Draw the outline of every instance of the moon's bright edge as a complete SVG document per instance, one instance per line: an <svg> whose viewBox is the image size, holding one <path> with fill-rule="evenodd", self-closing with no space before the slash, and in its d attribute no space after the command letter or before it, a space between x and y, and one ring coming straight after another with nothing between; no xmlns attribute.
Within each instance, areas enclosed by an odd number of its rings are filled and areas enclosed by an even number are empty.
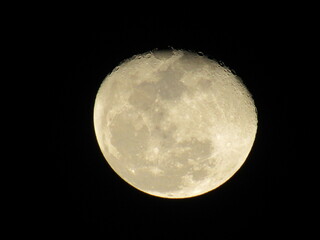
<svg viewBox="0 0 320 240"><path fill-rule="evenodd" d="M114 171L123 179L131 185L144 192L155 196L167 198L187 198L203 194L218 187L232 177L245 161L252 147L257 129L257 114L253 99L241 80L227 68L222 66L217 62L201 55L181 50L154 51L135 56L125 61L117 67L103 81L97 94L94 109L94 127L98 143L105 158Z"/></svg>

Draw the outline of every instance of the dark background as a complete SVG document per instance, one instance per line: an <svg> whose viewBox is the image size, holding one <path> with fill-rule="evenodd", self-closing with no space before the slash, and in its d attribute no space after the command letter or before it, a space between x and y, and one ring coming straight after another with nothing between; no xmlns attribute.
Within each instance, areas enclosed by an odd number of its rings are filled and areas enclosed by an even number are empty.
<svg viewBox="0 0 320 240"><path fill-rule="evenodd" d="M49 143L49 155L52 159L54 174L52 184L47 187L49 196L42 209L43 213L42 226L46 235L69 236L99 235L113 238L134 239L144 237L164 239L190 237L203 240L204 237L230 239L234 236L260 239L265 236L272 237L292 233L292 225L295 221L295 216L292 212L290 179L288 166L295 157L295 151L292 146L295 136L295 131L289 120L289 114L291 97L290 80L284 75L287 47L285 22L269 22L257 17L250 17L245 21L221 21L210 16L200 18L188 17L165 20L159 17L125 17L119 18L107 18L99 26L82 21L72 20L65 23L50 23L43 38L47 40L43 47L44 54L51 59L48 68L53 78L50 84L49 96L53 99L53 114L51 118L51 137ZM134 55L155 49L165 49L170 47L201 52L207 56L221 61L240 76L253 96L258 112L258 129L255 143L247 160L240 170L228 181L217 189L199 197L179 200L162 199L145 194L128 185L109 167L102 154L97 143L93 127L93 108L96 93L102 81L121 61Z"/></svg>

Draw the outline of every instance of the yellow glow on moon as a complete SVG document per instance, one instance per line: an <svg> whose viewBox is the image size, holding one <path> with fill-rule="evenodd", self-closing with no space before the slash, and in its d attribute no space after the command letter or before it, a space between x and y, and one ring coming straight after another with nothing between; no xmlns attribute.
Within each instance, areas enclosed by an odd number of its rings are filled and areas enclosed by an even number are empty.
<svg viewBox="0 0 320 240"><path fill-rule="evenodd" d="M155 51L136 56L127 60L115 69L103 82L97 94L94 109L94 124L97 140L104 157L115 172L130 185L144 192L155 196L167 198L187 198L203 194L218 187L232 177L245 161L252 147L257 129L257 114L253 99L241 80L227 68L204 56L181 50L171 50L169 51Z"/></svg>

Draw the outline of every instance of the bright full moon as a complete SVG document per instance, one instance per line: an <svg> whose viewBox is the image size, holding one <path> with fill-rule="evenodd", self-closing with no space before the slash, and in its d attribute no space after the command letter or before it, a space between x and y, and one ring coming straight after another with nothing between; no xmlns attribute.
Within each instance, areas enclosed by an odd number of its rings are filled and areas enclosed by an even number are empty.
<svg viewBox="0 0 320 240"><path fill-rule="evenodd" d="M246 159L252 147L257 129L257 114L253 99L241 80L228 69L215 61L191 52L179 50L170 50L166 51L155 51L135 56L125 61L108 75L101 85L96 97L94 109L94 124L97 140L104 157L115 172L130 185L144 192L155 196L167 198L187 198L203 194L220 186L236 173Z"/></svg>

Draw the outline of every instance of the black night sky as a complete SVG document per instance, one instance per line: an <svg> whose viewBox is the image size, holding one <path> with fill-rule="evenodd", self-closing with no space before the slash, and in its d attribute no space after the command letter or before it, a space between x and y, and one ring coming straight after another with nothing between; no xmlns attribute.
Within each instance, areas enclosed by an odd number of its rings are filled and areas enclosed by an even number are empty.
<svg viewBox="0 0 320 240"><path fill-rule="evenodd" d="M97 26L74 20L56 25L54 21L49 25L45 38L51 40L42 48L51 60L50 71L54 77L50 90L50 95L54 100L54 113L51 120L51 134L49 150L53 160L54 178L49 190L49 203L43 210L47 220L43 223L46 235L69 236L99 235L107 239L139 239L143 238L180 239L187 237L191 239L203 239L208 236L213 239L231 239L238 236L259 239L264 236L273 237L280 233L286 234L293 218L289 198L291 190L288 178L289 171L287 167L295 156L292 146L294 136L288 116L290 97L288 87L288 79L284 77L282 64L285 60L284 48L287 43L281 38L285 35L280 24L255 18L244 21L220 22L211 17L193 18L187 17L167 20L160 18L106 18L104 23ZM228 181L217 189L199 197L181 200L171 200L154 197L141 192L128 185L109 167L102 154L97 143L93 127L93 108L96 93L103 79L122 61L134 55L155 49L165 49L170 47L201 52L210 57L221 61L240 76L253 96L258 112L258 129L255 143L247 160L240 170Z"/></svg>

